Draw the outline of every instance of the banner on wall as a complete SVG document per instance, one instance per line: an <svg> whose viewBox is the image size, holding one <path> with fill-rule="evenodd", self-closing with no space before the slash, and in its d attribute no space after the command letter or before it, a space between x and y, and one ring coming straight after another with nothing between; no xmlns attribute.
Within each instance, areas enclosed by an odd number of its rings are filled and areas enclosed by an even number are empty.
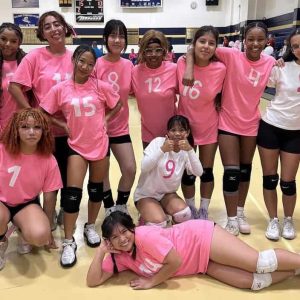
<svg viewBox="0 0 300 300"><path fill-rule="evenodd" d="M18 25L20 27L37 27L38 22L39 18L39 14L13 14L14 22L14 24Z"/></svg>
<svg viewBox="0 0 300 300"><path fill-rule="evenodd" d="M76 0L75 2L75 6L76 22L79 23L89 23L100 22L104 22L103 5L103 1L99 0Z"/></svg>
<svg viewBox="0 0 300 300"><path fill-rule="evenodd" d="M141 0L143 1L137 0L120 0L120 3L121 7L126 8L151 8L162 7L162 0Z"/></svg>
<svg viewBox="0 0 300 300"><path fill-rule="evenodd" d="M28 8L39 7L39 0L12 0L12 8Z"/></svg>

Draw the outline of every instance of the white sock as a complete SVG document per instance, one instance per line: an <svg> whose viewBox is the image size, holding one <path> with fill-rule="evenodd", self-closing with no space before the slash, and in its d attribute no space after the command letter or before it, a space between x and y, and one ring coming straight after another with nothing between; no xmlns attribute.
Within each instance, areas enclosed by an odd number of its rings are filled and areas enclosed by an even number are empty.
<svg viewBox="0 0 300 300"><path fill-rule="evenodd" d="M244 207L239 207L238 205L237 210L237 215L242 214L244 211Z"/></svg>
<svg viewBox="0 0 300 300"><path fill-rule="evenodd" d="M201 196L200 208L202 208L206 210L208 210L209 205L210 203L210 199L206 198L202 198Z"/></svg>
<svg viewBox="0 0 300 300"><path fill-rule="evenodd" d="M228 217L228 220L231 221L237 221L237 216L233 216L235 217Z"/></svg>
<svg viewBox="0 0 300 300"><path fill-rule="evenodd" d="M195 208L195 197L191 197L193 198L186 198L185 201L188 206L194 206Z"/></svg>

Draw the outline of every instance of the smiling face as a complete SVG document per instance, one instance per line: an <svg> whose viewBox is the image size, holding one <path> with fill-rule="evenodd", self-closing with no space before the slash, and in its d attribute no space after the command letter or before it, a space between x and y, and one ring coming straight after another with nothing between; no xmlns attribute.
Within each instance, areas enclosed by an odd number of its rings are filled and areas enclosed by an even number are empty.
<svg viewBox="0 0 300 300"><path fill-rule="evenodd" d="M107 44L108 50L111 54L118 56L120 56L125 47L126 43L126 39L124 34L120 32L119 28L116 30L111 32L108 36Z"/></svg>
<svg viewBox="0 0 300 300"><path fill-rule="evenodd" d="M51 15L50 15L45 18L42 28L42 32L44 39L48 41L49 45L55 45L65 43L65 41L66 31L64 27L58 19Z"/></svg>
<svg viewBox="0 0 300 300"><path fill-rule="evenodd" d="M42 136L42 129L41 125L36 122L33 117L29 116L26 121L23 121L20 125L18 131L20 139L20 148L23 153L31 152L35 151L40 140Z"/></svg>
<svg viewBox="0 0 300 300"><path fill-rule="evenodd" d="M195 56L195 63L200 66L203 66L208 65L215 52L217 45L216 39L214 35L211 33L205 33L205 34L199 37L196 41L194 46Z"/></svg>
<svg viewBox="0 0 300 300"><path fill-rule="evenodd" d="M118 225L115 225L114 229L109 239L110 242L115 250L130 252L133 250L134 242L134 232L131 231L122 225L120 224L116 224Z"/></svg>
<svg viewBox="0 0 300 300"><path fill-rule="evenodd" d="M92 72L96 62L93 53L86 51L81 54L77 54L79 55L77 59L75 59L74 64L74 66L75 82L79 83L83 83L87 81Z"/></svg>
<svg viewBox="0 0 300 300"><path fill-rule="evenodd" d="M263 51L267 42L267 39L265 31L262 28L258 27L252 27L247 33L245 39L246 55L249 60L256 61L260 59L261 52Z"/></svg>
<svg viewBox="0 0 300 300"><path fill-rule="evenodd" d="M296 58L296 61L299 65L300 63L300 34L295 34L297 35L292 36L290 41L292 52Z"/></svg>
<svg viewBox="0 0 300 300"><path fill-rule="evenodd" d="M190 131L185 129L180 123L176 122L168 131L167 134L169 139L174 141L176 145L177 142L181 140L187 139L188 135L189 135Z"/></svg>
<svg viewBox="0 0 300 300"><path fill-rule="evenodd" d="M4 60L15 60L16 58L16 54L18 50L21 43L20 39L14 30L6 28L0 33L0 49L2 52Z"/></svg>

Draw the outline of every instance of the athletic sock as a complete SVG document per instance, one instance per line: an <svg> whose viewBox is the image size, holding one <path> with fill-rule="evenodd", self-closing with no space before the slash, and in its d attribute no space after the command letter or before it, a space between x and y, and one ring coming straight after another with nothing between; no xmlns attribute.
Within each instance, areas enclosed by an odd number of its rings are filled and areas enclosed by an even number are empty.
<svg viewBox="0 0 300 300"><path fill-rule="evenodd" d="M104 208L109 208L114 206L114 200L113 202L112 192L110 188L108 191L104 191L103 194L103 198Z"/></svg>

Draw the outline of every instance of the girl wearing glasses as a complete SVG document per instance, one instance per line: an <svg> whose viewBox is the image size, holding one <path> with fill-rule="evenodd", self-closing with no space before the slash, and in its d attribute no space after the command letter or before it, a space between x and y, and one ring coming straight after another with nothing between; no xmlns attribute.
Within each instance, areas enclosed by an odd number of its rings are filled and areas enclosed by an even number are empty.
<svg viewBox="0 0 300 300"><path fill-rule="evenodd" d="M95 223L103 198L103 180L108 168L108 161L107 157L108 145L108 138L106 130L105 122L120 110L121 104L119 100L119 95L115 92L110 85L91 76L96 62L96 56L92 47L85 45L81 45L75 49L72 59L74 65L73 78L69 80L62 82L52 88L41 103L41 107L49 114L54 115L57 111L61 111L66 119L66 123L57 120L53 120L64 129L68 135L68 152L67 185L62 194L62 198L64 206L64 224L65 238L63 242L63 249L60 262L63 267L72 267L76 262L76 252L77 246L73 234L75 223L79 213L81 199L84 179L89 166L88 196L89 194L87 223L85 223L83 233L89 247L97 247L100 243L100 238L95 229Z"/></svg>
<svg viewBox="0 0 300 300"><path fill-rule="evenodd" d="M0 144L0 258L0 271L5 266L5 252L8 246L8 241L5 236L7 229L7 224L11 221L20 229L20 238L24 239L28 244L39 247L43 246L47 246L51 248L56 248L51 232L50 225L55 207L56 191L62 187L61 176L55 159L52 154L53 148L53 140L48 119L39 109L27 108L14 113L1 135ZM45 201L44 208L44 212L39 202L39 194L43 192ZM21 243L18 246L18 252L22 254L28 253L28 246L25 253Z"/></svg>
<svg viewBox="0 0 300 300"><path fill-rule="evenodd" d="M276 93L274 99L270 101L260 123L257 140L263 173L263 188L264 200L269 214L270 220L265 234L268 239L274 240L278 240L280 235L286 239L295 239L296 233L292 218L294 212L296 201L296 184L295 179L299 164L300 152L300 88L299 80L300 72L300 31L298 29L293 31L287 40L287 50L282 58L285 62L284 67L274 67L270 76L268 86L276 88ZM281 230L277 213L277 201L278 203L276 188L280 177L280 186L282 193L282 198L284 214L283 225ZM279 178L278 171L278 163L280 157L281 173Z"/></svg>
<svg viewBox="0 0 300 300"><path fill-rule="evenodd" d="M148 30L141 39L138 55L138 65L134 66L132 78L133 89L141 116L142 141L144 149L154 138L165 136L165 125L168 121L176 112L175 104L177 100L176 96L177 88L176 65L165 60L168 48L168 43L166 37L162 32L154 30Z"/></svg>
<svg viewBox="0 0 300 300"><path fill-rule="evenodd" d="M17 102L19 107L24 108L31 107L24 95L24 91L32 89L36 102L33 106L38 106L41 101L51 88L58 83L66 80L70 78L73 70L72 61L72 52L66 48L66 38L74 35L73 28L67 23L62 15L55 11L49 11L40 16L36 33L39 40L43 42L48 42L47 46L34 49L23 59L12 79L9 87L9 91ZM64 186L66 185L67 154L67 138L66 133L60 128L54 125L53 132L55 139L55 150L54 154L58 162ZM59 214L58 223L63 224L62 216L64 211L61 209ZM64 121L64 119L61 113L57 113L56 117ZM53 224L53 230L56 224Z"/></svg>
<svg viewBox="0 0 300 300"><path fill-rule="evenodd" d="M127 213L127 203L135 177L136 169L136 164L128 125L129 117L128 97L131 90L131 72L133 65L131 61L120 56L125 52L127 45L127 29L122 21L112 19L106 23L104 30L103 37L106 48L108 52L105 55L98 59L95 68L95 76L99 79L109 83L115 91L119 94L122 105L122 107L118 114L111 118L107 124L107 131L109 138L110 147L120 167L121 177L118 186L118 193L116 203L114 202L109 180L109 172L104 181L104 206L107 212L116 205L115 209L121 210Z"/></svg>
<svg viewBox="0 0 300 300"><path fill-rule="evenodd" d="M214 183L213 169L215 154L217 149L218 127L219 116L216 107L216 97L221 92L226 72L225 65L216 59L215 53L218 41L219 33L213 26L204 26L196 31L192 42L195 54L194 75L195 81L193 87L185 86L182 82L186 65L184 57L180 58L177 63L177 72L180 96L178 106L178 112L188 118L191 124L194 140L194 144L199 147L199 158L203 166L203 174L201 178L200 194L201 196L200 208L198 212L195 207L195 177L187 175L185 171L182 181L182 186L186 201L193 213L194 218L208 219L208 208L213 191Z"/></svg>

